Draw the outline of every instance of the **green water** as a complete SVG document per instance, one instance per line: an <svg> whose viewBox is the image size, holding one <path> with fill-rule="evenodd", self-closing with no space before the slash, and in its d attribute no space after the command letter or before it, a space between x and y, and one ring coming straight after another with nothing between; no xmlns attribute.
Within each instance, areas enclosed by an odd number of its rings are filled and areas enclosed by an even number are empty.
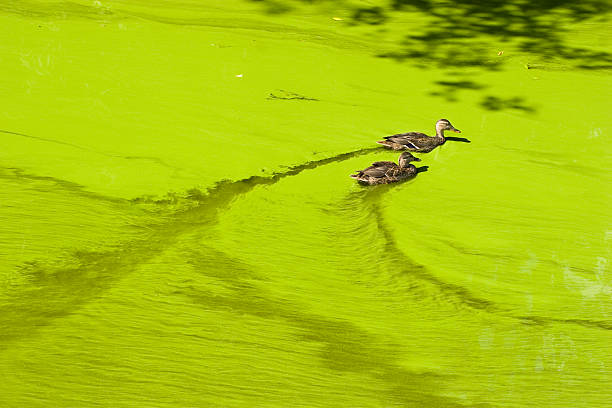
<svg viewBox="0 0 612 408"><path fill-rule="evenodd" d="M143 0L6 1L0 7L1 108L0 113L0 407L471 407L600 407L612 405L612 319L610 146L611 37L606 2L583 2L585 9L569 4L516 19L522 8L491 3L493 19L467 11L465 29L444 26L462 12L444 3L397 1L395 9L384 2L181 1ZM405 184L360 188L348 175L376 160L395 160L399 154L376 147L382 136L409 130L432 132L435 120L447 117L471 143L451 141L421 158L427 169ZM442 27L449 37L418 34ZM493 34L478 29L502 22Z"/></svg>

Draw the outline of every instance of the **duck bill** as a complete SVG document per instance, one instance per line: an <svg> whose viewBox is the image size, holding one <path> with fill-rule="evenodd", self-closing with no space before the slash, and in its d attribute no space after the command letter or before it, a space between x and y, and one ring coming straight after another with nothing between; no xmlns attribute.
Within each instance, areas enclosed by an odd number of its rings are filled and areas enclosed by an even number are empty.
<svg viewBox="0 0 612 408"><path fill-rule="evenodd" d="M453 127L454 128L450 129L451 131L457 133L461 133L461 132L460 130Z"/></svg>
<svg viewBox="0 0 612 408"><path fill-rule="evenodd" d="M422 160L420 158L414 157L412 161L420 162Z"/></svg>

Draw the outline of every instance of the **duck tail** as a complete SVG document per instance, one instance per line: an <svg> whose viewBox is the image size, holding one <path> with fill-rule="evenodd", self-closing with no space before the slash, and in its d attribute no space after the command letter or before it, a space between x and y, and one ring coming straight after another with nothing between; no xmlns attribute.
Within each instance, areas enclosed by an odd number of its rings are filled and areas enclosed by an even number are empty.
<svg viewBox="0 0 612 408"><path fill-rule="evenodd" d="M388 148L393 148L393 143L389 141L385 140L382 140L375 143L380 144Z"/></svg>

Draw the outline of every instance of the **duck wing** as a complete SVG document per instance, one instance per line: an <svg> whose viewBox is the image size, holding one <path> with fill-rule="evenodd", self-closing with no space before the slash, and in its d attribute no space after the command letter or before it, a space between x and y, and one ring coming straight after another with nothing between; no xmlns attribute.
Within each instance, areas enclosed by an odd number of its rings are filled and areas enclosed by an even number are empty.
<svg viewBox="0 0 612 408"><path fill-rule="evenodd" d="M359 172L359 176L366 177L381 178L385 176L386 172L386 168L382 167L369 167Z"/></svg>
<svg viewBox="0 0 612 408"><path fill-rule="evenodd" d="M384 137L384 139L397 144L401 145L405 145L407 148L419 150L423 144L428 142L432 138L423 133L417 132L409 132L407 133L396 134L390 136Z"/></svg>
<svg viewBox="0 0 612 408"><path fill-rule="evenodd" d="M361 175L377 178L384 177L391 171L398 167L396 163L390 162L386 162L382 161L380 162L376 162L372 164L372 165L365 169L360 171Z"/></svg>

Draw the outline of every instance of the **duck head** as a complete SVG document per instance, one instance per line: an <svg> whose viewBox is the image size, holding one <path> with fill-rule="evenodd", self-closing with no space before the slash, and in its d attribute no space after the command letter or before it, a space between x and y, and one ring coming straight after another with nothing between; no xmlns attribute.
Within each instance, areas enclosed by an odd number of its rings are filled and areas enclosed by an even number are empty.
<svg viewBox="0 0 612 408"><path fill-rule="evenodd" d="M436 123L436 135L443 136L444 134L443 132L446 130L452 131L456 133L461 133L461 131L457 129L451 124L449 120L445 119L439 119Z"/></svg>
<svg viewBox="0 0 612 408"><path fill-rule="evenodd" d="M415 161L421 161L421 159L414 156L409 152L403 152L400 156L398 160L398 162L399 166L403 168L408 166L410 162Z"/></svg>

